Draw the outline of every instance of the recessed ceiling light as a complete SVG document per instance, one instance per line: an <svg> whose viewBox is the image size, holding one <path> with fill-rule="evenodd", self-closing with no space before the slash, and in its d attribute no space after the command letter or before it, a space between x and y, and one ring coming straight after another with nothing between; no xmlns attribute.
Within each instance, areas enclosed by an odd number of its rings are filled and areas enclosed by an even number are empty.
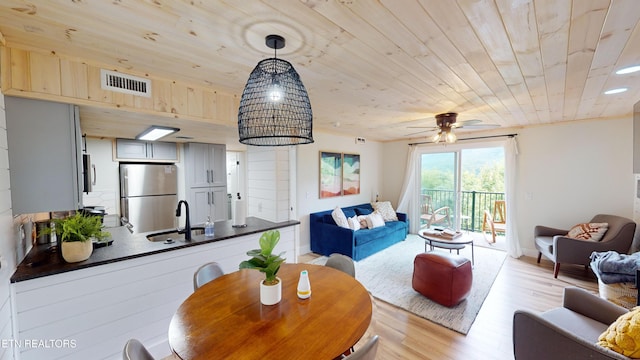
<svg viewBox="0 0 640 360"><path fill-rule="evenodd" d="M633 65L635 66L631 66L620 69L617 72L616 70L616 74L620 75L627 74L635 72L640 71L640 65Z"/></svg>
<svg viewBox="0 0 640 360"><path fill-rule="evenodd" d="M605 91L604 94L607 95L620 94L618 93L624 92L630 89L624 88L616 88L618 89L613 89Z"/></svg>
<svg viewBox="0 0 640 360"><path fill-rule="evenodd" d="M604 94L608 95L621 93L624 92L625 92L629 89L627 88L615 88L617 89L613 89L605 91Z"/></svg>

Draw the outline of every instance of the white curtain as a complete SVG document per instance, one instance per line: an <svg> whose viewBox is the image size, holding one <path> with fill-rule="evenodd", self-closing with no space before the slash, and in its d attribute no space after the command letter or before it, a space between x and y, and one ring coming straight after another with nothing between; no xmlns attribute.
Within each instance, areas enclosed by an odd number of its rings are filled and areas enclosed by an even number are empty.
<svg viewBox="0 0 640 360"><path fill-rule="evenodd" d="M516 187L517 159L518 151L517 142L515 136L511 136L505 144L505 179L507 212L506 217L506 232L507 254L513 257L517 258L523 255L520 243L518 237L517 224L515 220L516 208Z"/></svg>
<svg viewBox="0 0 640 360"><path fill-rule="evenodd" d="M418 219L411 219L412 215L417 213L417 209L418 203L414 200L418 197L416 195L417 187L416 176L417 178L416 170L418 162L418 151L417 146L413 145L410 148L407 160L403 185L398 203L397 210L399 212L406 213L410 220L410 227L409 229L410 233L417 233L419 227L419 223Z"/></svg>

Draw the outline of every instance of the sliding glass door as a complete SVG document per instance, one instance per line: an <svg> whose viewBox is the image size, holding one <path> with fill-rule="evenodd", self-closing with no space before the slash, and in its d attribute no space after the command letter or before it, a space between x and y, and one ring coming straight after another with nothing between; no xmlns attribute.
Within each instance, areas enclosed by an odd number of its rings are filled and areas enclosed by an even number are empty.
<svg viewBox="0 0 640 360"><path fill-rule="evenodd" d="M426 148L419 154L419 170L420 228L447 227L457 230L480 231L485 210L493 213L496 201L505 200L505 155L503 146L487 147L448 148Z"/></svg>

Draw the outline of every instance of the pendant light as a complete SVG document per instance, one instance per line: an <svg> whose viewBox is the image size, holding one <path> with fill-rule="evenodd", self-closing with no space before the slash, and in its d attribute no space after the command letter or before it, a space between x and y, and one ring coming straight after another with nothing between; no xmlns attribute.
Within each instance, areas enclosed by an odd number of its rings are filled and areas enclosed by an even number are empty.
<svg viewBox="0 0 640 360"><path fill-rule="evenodd" d="M314 142L312 135L312 111L307 92L292 64L287 61L276 58L276 50L285 47L285 39L278 35L268 35L265 40L268 47L274 49L274 57L260 61L251 73L243 91L239 106L238 121L239 140L242 144L261 146L280 146L306 144Z"/></svg>

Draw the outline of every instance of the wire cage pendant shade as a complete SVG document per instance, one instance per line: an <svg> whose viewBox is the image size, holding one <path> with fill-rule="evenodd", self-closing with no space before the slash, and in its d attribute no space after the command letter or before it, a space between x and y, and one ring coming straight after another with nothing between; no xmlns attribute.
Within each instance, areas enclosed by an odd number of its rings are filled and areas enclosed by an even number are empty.
<svg viewBox="0 0 640 360"><path fill-rule="evenodd" d="M238 112L238 121L239 141L244 144L262 146L281 146L313 143L312 130L312 110L307 92L298 74L290 62L274 57L260 61L251 73L243 91ZM269 47L276 49L284 47L284 39L280 37L274 38L269 35L266 42Z"/></svg>

